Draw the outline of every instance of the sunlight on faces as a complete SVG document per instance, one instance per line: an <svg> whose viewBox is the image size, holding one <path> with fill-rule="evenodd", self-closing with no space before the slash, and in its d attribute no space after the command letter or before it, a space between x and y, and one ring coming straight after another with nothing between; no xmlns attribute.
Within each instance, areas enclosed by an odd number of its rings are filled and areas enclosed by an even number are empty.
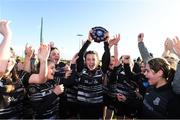
<svg viewBox="0 0 180 120"><path fill-rule="evenodd" d="M16 58L15 53L13 49L10 49L9 53L10 51L10 58L9 58L6 70L6 74L9 74L11 70L12 70L16 63L15 56Z"/></svg>
<svg viewBox="0 0 180 120"><path fill-rule="evenodd" d="M50 80L54 79L54 75L56 70L55 67L55 63L54 62L50 62L49 60L48 65L48 77L47 75L48 80Z"/></svg>
<svg viewBox="0 0 180 120"><path fill-rule="evenodd" d="M94 70L99 64L99 60L97 54L93 53L88 53L85 57L85 63L89 70Z"/></svg>
<svg viewBox="0 0 180 120"><path fill-rule="evenodd" d="M52 50L50 53L50 57L49 55L50 60L54 62L56 64L58 64L60 60L60 51L57 49Z"/></svg>

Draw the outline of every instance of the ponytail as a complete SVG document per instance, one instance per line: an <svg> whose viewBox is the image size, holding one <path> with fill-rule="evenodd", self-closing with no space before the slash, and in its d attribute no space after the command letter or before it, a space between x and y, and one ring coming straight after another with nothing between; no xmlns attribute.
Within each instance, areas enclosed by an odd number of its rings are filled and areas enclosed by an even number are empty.
<svg viewBox="0 0 180 120"><path fill-rule="evenodd" d="M168 83L171 83L173 81L175 74L176 71L172 68L170 68L168 78L167 77Z"/></svg>

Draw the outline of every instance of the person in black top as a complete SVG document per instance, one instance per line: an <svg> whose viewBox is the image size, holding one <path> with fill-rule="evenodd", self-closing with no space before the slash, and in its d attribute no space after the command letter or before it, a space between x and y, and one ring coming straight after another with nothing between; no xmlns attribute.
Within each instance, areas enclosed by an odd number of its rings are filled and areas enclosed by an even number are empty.
<svg viewBox="0 0 180 120"><path fill-rule="evenodd" d="M119 119L130 118L134 118L136 116L137 112L137 110L134 103L136 103L136 101L139 101L137 94L136 95L138 87L136 83L129 78L127 74L126 76L124 65L125 60L130 60L130 56L128 55L123 55L122 58L122 63L119 63L119 66L115 67L111 73L110 79L115 81L116 82L114 92L116 98L114 104L115 104L114 109L115 116Z"/></svg>
<svg viewBox="0 0 180 120"><path fill-rule="evenodd" d="M143 102L143 108L141 114L141 118L146 119L151 119L155 118L158 119L176 118L180 115L176 114L179 109L179 107L171 102L176 101L177 98L172 89L171 82L169 81L168 80L170 70L170 66L166 60L162 58L154 58L152 59L151 59L147 62L145 75L148 80L148 81L151 86L147 91L144 97Z"/></svg>
<svg viewBox="0 0 180 120"><path fill-rule="evenodd" d="M67 100L65 105L63 105L67 108L65 109L66 111L66 118L69 119L77 119L78 117L78 113L79 109L78 108L77 93L78 88L79 76L78 76L76 68L77 68L76 63L77 57L78 59L77 52L73 57L71 61L70 62L70 70L68 70L72 72L70 72L70 76L68 76L67 81L69 81L68 85L67 83L66 86L66 100Z"/></svg>
<svg viewBox="0 0 180 120"><path fill-rule="evenodd" d="M143 61L140 63L140 73L136 73L132 72L130 65L130 61L127 59L125 59L124 62L124 67L125 73L129 79L133 80L138 86L138 90L140 94L140 95L144 96L144 94L145 94L148 87L150 86L148 80L145 76L144 74L145 72L145 65Z"/></svg>
<svg viewBox="0 0 180 120"><path fill-rule="evenodd" d="M25 71L22 73L23 79L22 81L24 85L27 90L28 96L33 109L33 118L42 119L54 119L58 118L59 110L59 99L58 95L62 93L64 90L64 89L63 85L59 85L59 81L56 79L54 79L55 69L55 63L50 60L48 60L48 58L50 51L50 47L46 45L41 44L38 55L40 60L40 63L39 74L32 74Z"/></svg>
<svg viewBox="0 0 180 120"><path fill-rule="evenodd" d="M90 118L89 119L95 118L98 119L103 117L103 76L106 72L108 68L110 61L110 54L108 41L109 39L109 33L105 33L104 49L105 51L102 58L102 66L100 67L97 53L93 51L88 51L85 53L86 50L90 44L92 40L91 35L90 36L91 30L89 33L88 39L80 50L78 54L79 58L77 60L77 71L79 75L80 78L79 79L78 88L77 99L79 103L80 111L79 110L80 119L82 118L86 119ZM85 62L84 60L85 57Z"/></svg>
<svg viewBox="0 0 180 120"><path fill-rule="evenodd" d="M3 40L0 45L0 50L1 48L0 55L0 118L3 119L18 119L22 118L23 110L23 106L22 102L24 98L24 88L15 68L15 64L16 64L14 51L10 50L11 35L11 31L8 24L8 21L4 20L0 20L0 32L3 36Z"/></svg>
<svg viewBox="0 0 180 120"><path fill-rule="evenodd" d="M115 92L116 81L114 80L109 79L112 71L113 71L114 67L118 66L119 62L118 61L118 44L120 40L120 34L117 34L114 38L109 40L109 47L112 48L110 47L114 46L114 56L111 56L110 61L110 63L107 71L105 76L104 83L105 87L104 85L105 90L104 95L104 106L105 104L104 110L104 114L103 119L112 119L114 115L114 104L115 106L114 102L116 97L114 92Z"/></svg>
<svg viewBox="0 0 180 120"><path fill-rule="evenodd" d="M68 72L70 70L70 66L69 65L64 63L60 61L61 58L59 49L53 45L52 47L51 45L51 49L49 57L50 60L55 63L55 67L56 69L54 77L55 80L56 78L59 82L59 83L64 85L65 89L65 91L61 94L58 96L60 97L59 102L59 109L60 107L59 114L59 118L64 119L68 118L67 112L68 114L67 100L66 89L69 84L71 84L71 81L64 78L67 71Z"/></svg>

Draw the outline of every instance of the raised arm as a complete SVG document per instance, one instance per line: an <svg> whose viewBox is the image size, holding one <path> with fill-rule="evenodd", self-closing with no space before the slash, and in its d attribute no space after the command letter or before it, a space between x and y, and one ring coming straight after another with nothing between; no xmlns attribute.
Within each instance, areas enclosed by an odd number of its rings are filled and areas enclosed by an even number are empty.
<svg viewBox="0 0 180 120"><path fill-rule="evenodd" d="M127 77L134 80L134 74L131 70L131 65L130 67L131 59L129 55L123 55L122 58L123 63L124 67L125 75L127 75Z"/></svg>
<svg viewBox="0 0 180 120"><path fill-rule="evenodd" d="M3 39L0 45L0 76L1 76L5 73L9 58L10 58L10 46L12 34L10 29L9 26L9 22L5 20L0 20L0 33L2 34L3 38Z"/></svg>
<svg viewBox="0 0 180 120"><path fill-rule="evenodd" d="M180 94L180 61L179 59L179 62L178 62L176 71L173 81L172 85L173 89L176 94ZM175 53L179 58L180 59L180 41L178 37L175 38L177 39L173 39L173 47L175 51Z"/></svg>
<svg viewBox="0 0 180 120"><path fill-rule="evenodd" d="M47 62L50 51L50 47L49 45L41 44L39 49L38 52L38 56L40 61L40 65L39 74L32 74L29 80L29 83L45 83L47 80L48 69Z"/></svg>
<svg viewBox="0 0 180 120"><path fill-rule="evenodd" d="M109 42L108 44L109 40L109 33L107 33L109 32L105 33L105 37L104 46L104 53L102 57L102 66L101 66L103 73L107 73L106 72L109 66L110 62L110 55Z"/></svg>
<svg viewBox="0 0 180 120"><path fill-rule="evenodd" d="M173 41L169 38L167 38L164 43L164 51L162 55L162 57L166 57L167 56L172 52L173 52Z"/></svg>
<svg viewBox="0 0 180 120"><path fill-rule="evenodd" d="M30 73L31 71L31 65L30 61L34 51L32 48L32 46L28 46L28 44L26 44L25 49L25 56L24 67L24 71L26 71Z"/></svg>
<svg viewBox="0 0 180 120"><path fill-rule="evenodd" d="M145 63L151 58L153 57L151 57L149 52L145 46L143 41L144 37L144 33L140 33L138 36L138 45L139 51L144 62Z"/></svg>
<svg viewBox="0 0 180 120"><path fill-rule="evenodd" d="M74 85L76 77L76 72L77 74L76 69L76 60L77 60L79 56L77 56L77 52L73 57L70 63L70 68L72 68L68 71L66 71L65 75L65 79L63 83L65 84L63 85L70 86Z"/></svg>
<svg viewBox="0 0 180 120"><path fill-rule="evenodd" d="M118 50L118 44L120 40L120 34L118 34L113 38L115 38L114 51L115 62L115 66L117 66L119 61L118 62L119 57Z"/></svg>
<svg viewBox="0 0 180 120"><path fill-rule="evenodd" d="M78 54L79 58L77 60L77 71L79 72L83 69L84 65L84 61L83 58L86 51L88 47L92 41L92 39L91 34L90 36L91 31L89 31L88 38L86 42L84 44L80 50Z"/></svg>

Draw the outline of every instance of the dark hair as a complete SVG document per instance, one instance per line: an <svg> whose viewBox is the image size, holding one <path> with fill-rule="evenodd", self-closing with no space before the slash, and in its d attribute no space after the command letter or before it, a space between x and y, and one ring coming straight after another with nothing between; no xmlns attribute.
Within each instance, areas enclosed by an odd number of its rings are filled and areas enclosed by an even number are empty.
<svg viewBox="0 0 180 120"><path fill-rule="evenodd" d="M49 57L50 59L51 52L54 50L58 50L58 51L60 50L56 47L51 47Z"/></svg>
<svg viewBox="0 0 180 120"><path fill-rule="evenodd" d="M14 50L11 46L10 49L10 50Z"/></svg>
<svg viewBox="0 0 180 120"><path fill-rule="evenodd" d="M60 50L56 47L51 47L51 48L50 52L56 49L59 51Z"/></svg>
<svg viewBox="0 0 180 120"><path fill-rule="evenodd" d="M148 54L152 57L153 57L153 53Z"/></svg>
<svg viewBox="0 0 180 120"><path fill-rule="evenodd" d="M141 58L139 56L136 61L139 62L141 62Z"/></svg>
<svg viewBox="0 0 180 120"><path fill-rule="evenodd" d="M98 66L100 62L99 57L97 52L93 51L89 50L91 51L87 51L84 55L84 59L86 60L87 55L90 54L94 54L97 58L98 62L97 60L97 66Z"/></svg>
<svg viewBox="0 0 180 120"><path fill-rule="evenodd" d="M85 60L88 54L95 54L99 61L99 57L97 53L98 52L93 51L89 50L91 51L87 51L84 56Z"/></svg>
<svg viewBox="0 0 180 120"><path fill-rule="evenodd" d="M170 74L170 66L168 62L166 62L168 61L162 58L152 58L154 59L150 59L148 62L150 69L151 69L156 73L160 70L164 71L163 72L163 76L162 77L166 79L168 79Z"/></svg>

